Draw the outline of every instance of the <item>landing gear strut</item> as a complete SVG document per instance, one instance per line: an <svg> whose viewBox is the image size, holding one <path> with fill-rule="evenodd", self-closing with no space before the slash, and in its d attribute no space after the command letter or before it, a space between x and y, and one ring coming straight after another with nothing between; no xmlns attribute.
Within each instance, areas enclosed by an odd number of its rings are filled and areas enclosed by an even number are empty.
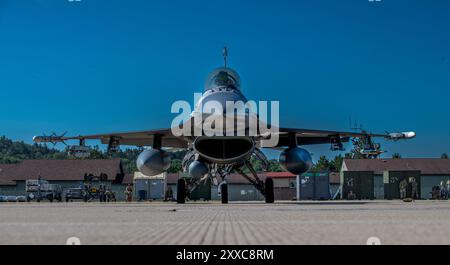
<svg viewBox="0 0 450 265"><path fill-rule="evenodd" d="M186 183L184 179L178 179L177 184L177 203L182 204L186 203L185 202L186 192Z"/></svg>
<svg viewBox="0 0 450 265"><path fill-rule="evenodd" d="M218 187L218 190L220 194L221 198L221 203L224 204L228 204L229 200L228 191L227 179L229 175L233 169L233 166L228 166L224 167L216 167L214 170L214 175L218 175L221 179L222 180Z"/></svg>

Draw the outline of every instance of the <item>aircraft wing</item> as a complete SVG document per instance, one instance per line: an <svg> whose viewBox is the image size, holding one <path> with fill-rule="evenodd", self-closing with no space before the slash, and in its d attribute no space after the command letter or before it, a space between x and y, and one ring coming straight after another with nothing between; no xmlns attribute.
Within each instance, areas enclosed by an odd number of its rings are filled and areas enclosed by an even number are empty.
<svg viewBox="0 0 450 265"><path fill-rule="evenodd" d="M298 145L305 145L322 144L342 142L349 142L350 138L359 138L376 137L380 137L396 141L396 140L413 138L417 135L413 132L391 133L379 134L375 134L364 132L347 132L337 131L317 130L305 129L283 128L279 128L279 143L276 147L288 146L293 137L295 137Z"/></svg>
<svg viewBox="0 0 450 265"><path fill-rule="evenodd" d="M172 148L188 148L188 139L181 137L173 136L171 129L156 130L129 132L86 135L68 137L63 135L59 137L55 134L48 136L34 136L33 141L37 143L56 143L71 140L100 140L102 144L107 144L137 146L153 146L155 142L155 138L161 139L161 147ZM279 131L279 142L277 147L289 146L295 136L298 145L303 145L324 144L328 143L332 144L337 143L348 142L350 138L381 137L391 140L409 139L414 138L416 134L413 132L374 134L363 132L359 133L355 132L346 132L319 130L303 129L281 128Z"/></svg>
<svg viewBox="0 0 450 265"><path fill-rule="evenodd" d="M188 148L188 142L183 138L174 136L171 131L171 129L162 129L160 130L138 131L134 132L114 133L101 134L89 135L83 135L70 137L62 136L58 136L54 134L50 136L37 136L33 138L33 141L37 143L55 143L62 142L70 140L100 140L102 144L110 144L112 140L118 145L143 146L152 146L156 137L161 137L161 143L162 147L179 148Z"/></svg>

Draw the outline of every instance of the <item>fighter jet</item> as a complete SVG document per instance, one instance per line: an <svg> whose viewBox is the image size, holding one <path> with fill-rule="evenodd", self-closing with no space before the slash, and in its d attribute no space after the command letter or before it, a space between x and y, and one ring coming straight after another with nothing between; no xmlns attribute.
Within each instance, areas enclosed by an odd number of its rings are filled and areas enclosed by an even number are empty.
<svg viewBox="0 0 450 265"><path fill-rule="evenodd" d="M241 82L238 73L227 66L227 58L228 52L226 47L223 51L225 66L215 69L208 77L205 84L205 90L199 99L194 110L189 117L178 125L163 129L132 132L113 133L73 136L36 136L32 139L37 143L55 143L73 140L79 140L80 146L84 146L85 140L100 140L102 144L107 144L109 151L117 150L120 145L147 147L139 156L137 160L137 167L139 171L148 176L153 176L166 172L170 166L170 149L186 149L187 151L182 163L183 171L188 172L197 183L208 177L220 180L219 190L221 197L222 203L228 203L227 177L233 172L239 173L259 190L265 198L266 203L274 203L274 194L273 179L267 178L262 182L249 160L254 157L262 162L263 167L267 169L269 163L267 158L261 150L267 148L281 150L279 161L284 169L296 175L302 174L308 171L313 165L310 153L305 149L306 146L320 144L330 144L332 150L343 150L343 143L348 142L352 138L359 138L368 141L375 137L381 137L389 140L410 139L417 135L413 132L374 134L366 132L348 132L293 128L280 128L270 125L267 120L262 120L259 115L249 111L234 113L230 116L223 110L219 112L203 112L203 107L209 103L219 103L223 106L231 102L248 102L241 89ZM177 189L177 203L184 203L187 191L186 182L180 178ZM209 126L214 132L218 130L222 133L213 135L204 126L215 114L215 126ZM234 133L229 131L226 125L230 123L245 125L239 134L233 126ZM257 128L252 131L249 125L251 118L256 120ZM263 142L276 137L276 142L267 146ZM272 129L266 131L262 130L263 127ZM180 130L184 130L185 134L179 134ZM194 117L201 117L197 121ZM222 121L224 126L219 126Z"/></svg>

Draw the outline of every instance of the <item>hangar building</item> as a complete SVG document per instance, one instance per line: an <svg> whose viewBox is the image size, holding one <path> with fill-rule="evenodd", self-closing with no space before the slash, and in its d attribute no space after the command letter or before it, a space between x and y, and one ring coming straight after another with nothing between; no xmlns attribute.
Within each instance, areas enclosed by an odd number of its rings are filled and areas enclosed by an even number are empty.
<svg viewBox="0 0 450 265"><path fill-rule="evenodd" d="M418 183L419 197L422 199L430 199L433 186L439 186L441 182L447 183L450 178L450 159L416 158L405 158L403 159L344 159L340 173L342 198L347 199L350 191L354 192L358 199L399 199L399 182L405 178L414 178Z"/></svg>
<svg viewBox="0 0 450 265"><path fill-rule="evenodd" d="M43 180L47 180L53 184L60 184L63 189L79 187L83 183L85 175L93 174L94 176L98 176L103 173L107 176L106 185L115 191L117 200L124 200L124 190L127 183L123 183L124 175L122 164L120 159L100 159L96 160L26 160L17 164L0 164L0 195L14 195L12 196L26 195L25 190L25 181L29 179L37 179L39 174Z"/></svg>

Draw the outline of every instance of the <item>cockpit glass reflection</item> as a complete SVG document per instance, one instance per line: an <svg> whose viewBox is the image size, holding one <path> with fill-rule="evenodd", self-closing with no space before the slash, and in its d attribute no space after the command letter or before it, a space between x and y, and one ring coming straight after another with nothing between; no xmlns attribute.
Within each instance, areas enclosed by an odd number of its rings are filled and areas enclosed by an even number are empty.
<svg viewBox="0 0 450 265"><path fill-rule="evenodd" d="M211 73L208 77L205 87L206 90L217 88L229 88L240 89L240 79L238 74L234 71L228 68L220 68Z"/></svg>

